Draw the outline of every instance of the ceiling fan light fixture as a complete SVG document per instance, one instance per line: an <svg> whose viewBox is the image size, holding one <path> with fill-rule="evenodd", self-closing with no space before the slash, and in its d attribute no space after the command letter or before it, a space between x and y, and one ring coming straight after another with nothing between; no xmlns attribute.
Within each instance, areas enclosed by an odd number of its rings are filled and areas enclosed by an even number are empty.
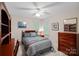
<svg viewBox="0 0 79 59"><path fill-rule="evenodd" d="M36 13L35 16L40 17L40 14L38 13Z"/></svg>

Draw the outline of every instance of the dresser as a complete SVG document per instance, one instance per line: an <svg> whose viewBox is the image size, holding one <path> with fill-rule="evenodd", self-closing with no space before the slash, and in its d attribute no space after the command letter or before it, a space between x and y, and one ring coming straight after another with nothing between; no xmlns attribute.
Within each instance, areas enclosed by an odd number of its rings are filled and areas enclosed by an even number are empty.
<svg viewBox="0 0 79 59"><path fill-rule="evenodd" d="M79 55L79 37L78 39L79 35L79 34L74 32L58 32L58 50L66 54L66 55L73 56Z"/></svg>

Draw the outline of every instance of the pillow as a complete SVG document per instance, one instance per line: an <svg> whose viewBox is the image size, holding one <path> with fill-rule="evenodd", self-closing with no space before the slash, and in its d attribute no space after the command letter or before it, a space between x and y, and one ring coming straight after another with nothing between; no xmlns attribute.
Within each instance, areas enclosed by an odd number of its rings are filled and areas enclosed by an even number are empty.
<svg viewBox="0 0 79 59"><path fill-rule="evenodd" d="M30 36L34 37L38 35L37 34L36 32L30 32Z"/></svg>
<svg viewBox="0 0 79 59"><path fill-rule="evenodd" d="M30 33L24 33L25 38L26 37L30 37L31 36Z"/></svg>

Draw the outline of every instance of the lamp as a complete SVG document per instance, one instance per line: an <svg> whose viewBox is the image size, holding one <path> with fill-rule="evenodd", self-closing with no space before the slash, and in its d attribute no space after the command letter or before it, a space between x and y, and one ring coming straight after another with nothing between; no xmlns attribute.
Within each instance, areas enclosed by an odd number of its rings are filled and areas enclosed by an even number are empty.
<svg viewBox="0 0 79 59"><path fill-rule="evenodd" d="M38 31L38 35L45 37L44 36L44 27L40 27Z"/></svg>

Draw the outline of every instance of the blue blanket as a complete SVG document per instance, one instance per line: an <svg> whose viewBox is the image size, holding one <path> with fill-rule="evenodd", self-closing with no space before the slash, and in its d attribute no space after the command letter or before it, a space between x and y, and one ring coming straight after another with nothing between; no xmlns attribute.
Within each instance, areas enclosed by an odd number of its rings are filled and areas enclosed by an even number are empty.
<svg viewBox="0 0 79 59"><path fill-rule="evenodd" d="M50 40L49 39L37 36L35 37L23 37L23 43L24 41L25 45L29 45L27 52L26 50L27 55L35 55L37 51L41 51L40 50L48 48L52 46L52 44Z"/></svg>

